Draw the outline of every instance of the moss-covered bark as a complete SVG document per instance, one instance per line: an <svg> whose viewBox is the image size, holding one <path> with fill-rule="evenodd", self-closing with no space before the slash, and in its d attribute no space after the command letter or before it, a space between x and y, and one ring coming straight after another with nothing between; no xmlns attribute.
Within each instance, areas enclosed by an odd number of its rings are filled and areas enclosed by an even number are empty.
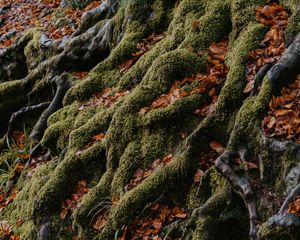
<svg viewBox="0 0 300 240"><path fill-rule="evenodd" d="M76 234L82 239L91 239L96 236L100 239L113 239L116 232L142 214L145 207L161 199L171 204L184 206L191 213L182 225L183 239L223 239L224 234L231 239L249 239L256 239L257 233L261 239L276 239L272 236L283 236L277 239L294 239L290 229L286 226L268 224L268 218L274 214L261 204L259 195L254 192L251 186L251 178L284 193L284 181L292 162L298 162L294 144L286 144L280 152L270 140L261 135L260 124L273 93L273 76L265 77L258 95L250 97L243 93L246 84L245 71L249 52L256 48L268 29L255 21L255 9L265 3L260 0L183 0L179 1L161 0L137 0L119 1L107 0L103 6L89 15L85 15L78 31L67 41L53 41L43 50L40 41L43 35L40 31L32 30L16 42L14 46L0 56L3 65L0 69L0 111L1 151L8 147L5 134L11 114L24 107L52 100L51 106L42 113L32 134L34 139L51 152L51 159L45 164L38 167L32 177L25 177L29 170L25 169L18 182L19 193L12 203L0 213L0 218L8 221L15 226L14 230L25 240L42 239L72 239ZM226 62L230 69L224 83L220 87L219 99L213 111L202 120L193 113L207 101L207 95L198 93L178 100L164 108L153 109L143 115L139 114L140 109L147 107L163 94L167 93L174 82L197 73L205 73L208 55L207 50L211 43L219 41L228 36L229 44ZM220 140L226 147L226 151L216 160L216 165L206 172L199 187L192 182L198 166L199 155L206 150L212 140ZM69 196L78 181L88 178L90 190L68 220L61 220L59 216L61 201ZM166 37L149 50L127 71L120 71L120 65L132 58L132 54L137 52L137 44L154 32L165 32ZM153 161L172 153L172 162L154 172L138 185L129 190L125 188L138 168L147 169ZM102 104L80 108L84 103L107 87L115 91L129 91L129 93L110 106ZM91 229L90 223L99 203L105 200L111 202L112 197L119 199L117 203L109 203L109 213L105 227L98 232ZM292 16L286 35L291 43L299 31L299 4L295 1L288 1ZM236 156L255 160L260 168L260 177L249 173L243 163L237 169L231 165ZM89 70L89 74L82 81L64 72ZM105 133L105 138L90 145L91 140L97 133ZM275 159L278 168L283 168L282 174L273 175ZM54 84L57 79L63 79L68 88L61 89L59 84ZM16 72L8 71L6 65L10 65L12 70L25 65ZM3 152L0 160L4 161L10 154ZM71 219L74 233L67 232ZM25 219L25 224L17 225L18 219ZM263 213L257 213L256 202ZM194 190L199 188L197 197Z"/></svg>

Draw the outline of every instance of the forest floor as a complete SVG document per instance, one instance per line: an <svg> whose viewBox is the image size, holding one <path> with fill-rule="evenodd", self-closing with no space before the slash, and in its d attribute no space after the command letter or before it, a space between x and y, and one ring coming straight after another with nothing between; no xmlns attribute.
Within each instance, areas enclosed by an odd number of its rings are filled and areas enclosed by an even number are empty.
<svg viewBox="0 0 300 240"><path fill-rule="evenodd" d="M76 9L59 9L60 0L0 0L0 51L5 49L12 45L14 41L31 28L42 29L49 39L61 39L70 37L76 30L84 13L100 5L102 1L94 1L82 10ZM220 42L212 43L208 49L209 56L206 73L194 75L175 82L171 87L170 91L156 99L151 105L140 109L139 115L143 116L152 109L164 108L178 100L199 93L208 92L208 97L204 105L195 111L195 115L203 118L213 111L218 98L218 86L223 83L220 79L224 79L229 70L225 63L228 44L228 39L224 38ZM284 33L290 13L283 6L273 3L257 9L256 16L257 21L270 27L264 38L257 49L249 53L249 59L246 69L248 83L244 90L245 95L251 95L258 90L254 78L261 68L266 64L273 64L278 61L286 49L284 44L285 38ZM274 96L270 102L268 112L260 124L265 136L283 141L287 140L300 143L300 74L296 79L290 80L290 84L283 88L278 96ZM16 159L13 165L9 164L9 168L0 172L0 212L13 202L18 192L14 187L24 168L30 169L26 177L31 177L37 167L44 163L42 157L45 151L31 159L27 130L21 129L15 129L12 135L14 142L10 151L14 152ZM125 226L115 237L120 240L131 239L159 239L159 233L165 226L182 219L186 219L190 212L178 206L170 206L159 203L155 203L147 209L146 213L136 218L129 226ZM224 152L225 147L219 141L215 140L209 143L210 149L199 157L199 167L194 177L194 183L198 184L205 172L215 164L215 160ZM89 190L86 180L82 179L77 184L69 198L62 201L60 214L61 220L65 221L80 203L83 197ZM155 34L153 33L137 45L137 51L132 53L132 58L120 65L120 72L127 72L140 57L165 37L164 33ZM157 159L146 169L137 169L125 188L126 191L135 187L154 172L172 161L173 156L170 154L161 159ZM116 102L121 97L125 96L130 92L122 91L113 94L110 88L105 88L80 106L79 110L102 104L109 106ZM107 210L119 200L116 196L113 196L110 203L99 203L98 210L93 216L90 227L99 232L105 225L108 217ZM17 240L21 239L14 232L13 227L4 219L0 219L0 239L8 240ZM300 215L300 195L289 205L288 212L293 214ZM283 203L283 197L271 191L260 193L273 195L274 203L279 206ZM93 136L86 148L105 138L105 133L98 133ZM259 167L255 162L246 162L248 169L256 174ZM88 72L79 71L72 73L80 78L84 78ZM190 89L197 80L203 82L191 91L182 89ZM241 164L241 160L237 158L234 163L237 167ZM192 23L195 29L199 27L199 23L196 21ZM22 225L25 220L19 219L18 224ZM73 228L70 224L70 233ZM182 139L186 137L183 132ZM74 240L78 239L75 235Z"/></svg>

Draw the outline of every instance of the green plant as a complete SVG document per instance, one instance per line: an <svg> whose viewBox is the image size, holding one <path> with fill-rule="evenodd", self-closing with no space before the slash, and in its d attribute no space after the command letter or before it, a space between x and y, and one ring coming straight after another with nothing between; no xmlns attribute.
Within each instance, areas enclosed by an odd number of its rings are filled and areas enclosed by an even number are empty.
<svg viewBox="0 0 300 240"><path fill-rule="evenodd" d="M29 159L30 153L31 143L25 129L25 127L23 131L22 141L17 143L12 138L10 146L8 144L8 149L2 152L0 156L0 189L6 191L8 187L7 184L9 181L13 176L13 172L15 167L17 163L24 163Z"/></svg>
<svg viewBox="0 0 300 240"><path fill-rule="evenodd" d="M10 163L6 160L4 160L5 168L1 168L0 171L0 189L5 190L3 191L9 190L6 188L8 188L7 184L11 178L12 176L12 172L15 164L14 163L12 164Z"/></svg>

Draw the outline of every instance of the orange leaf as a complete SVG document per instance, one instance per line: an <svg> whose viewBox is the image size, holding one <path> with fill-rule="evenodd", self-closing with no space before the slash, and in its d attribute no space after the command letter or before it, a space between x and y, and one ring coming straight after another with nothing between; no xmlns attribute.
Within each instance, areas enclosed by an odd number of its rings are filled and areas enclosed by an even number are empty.
<svg viewBox="0 0 300 240"><path fill-rule="evenodd" d="M250 162L245 162L246 165L248 169L256 169L259 167L255 164Z"/></svg>
<svg viewBox="0 0 300 240"><path fill-rule="evenodd" d="M118 197L115 195L113 195L111 200L113 205L117 205L119 201L119 197Z"/></svg>
<svg viewBox="0 0 300 240"><path fill-rule="evenodd" d="M248 82L244 90L242 91L245 93L249 93L253 90L254 86L254 82L255 84L254 80L252 80Z"/></svg>
<svg viewBox="0 0 300 240"><path fill-rule="evenodd" d="M152 224L155 229L160 230L162 227L162 223L160 219L155 219Z"/></svg>
<svg viewBox="0 0 300 240"><path fill-rule="evenodd" d="M199 183L201 179L201 178L203 175L203 171L199 169L198 168L194 176L194 182Z"/></svg>
<svg viewBox="0 0 300 240"><path fill-rule="evenodd" d="M138 113L140 117L141 116L142 116L146 114L150 109L149 107L143 107L145 108L141 108Z"/></svg>
<svg viewBox="0 0 300 240"><path fill-rule="evenodd" d="M103 140L101 139L105 138L105 134L104 133L100 133L98 134L94 136L93 135L93 140L98 141Z"/></svg>
<svg viewBox="0 0 300 240"><path fill-rule="evenodd" d="M132 56L136 57L140 57L143 53L142 51L138 51L138 52L132 54Z"/></svg>
<svg viewBox="0 0 300 240"><path fill-rule="evenodd" d="M65 219L68 213L68 209L66 208L64 208L60 213L60 215L61 219Z"/></svg>
<svg viewBox="0 0 300 240"><path fill-rule="evenodd" d="M195 29L199 29L200 25L199 21L195 20L192 22L192 28Z"/></svg>
<svg viewBox="0 0 300 240"><path fill-rule="evenodd" d="M225 150L220 142L219 142L215 140L214 140L210 142L210 147L219 154L222 154Z"/></svg>
<svg viewBox="0 0 300 240"><path fill-rule="evenodd" d="M185 219L186 218L188 214L186 213L179 213L175 215L178 219Z"/></svg>

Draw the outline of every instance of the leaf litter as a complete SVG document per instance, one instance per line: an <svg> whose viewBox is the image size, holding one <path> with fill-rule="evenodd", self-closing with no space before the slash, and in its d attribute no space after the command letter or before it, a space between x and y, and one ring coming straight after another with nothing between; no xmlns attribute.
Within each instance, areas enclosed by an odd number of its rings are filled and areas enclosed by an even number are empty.
<svg viewBox="0 0 300 240"><path fill-rule="evenodd" d="M286 50L284 42L284 32L287 26L289 15L286 9L282 6L276 3L272 3L263 7L259 7L256 12L256 17L257 21L272 28L266 33L264 38L257 49L249 53L249 60L247 64L246 70L246 74L247 84L244 90L244 93L250 93L254 88L255 82L254 77L263 66L268 63L274 64L280 59L282 54Z"/></svg>
<svg viewBox="0 0 300 240"><path fill-rule="evenodd" d="M68 8L66 9L59 9L60 0L34 0L30 1L26 0L0 0L0 49L9 47L18 36L30 28L35 28L43 30L48 37L52 39L59 39L65 37L69 37L76 29L84 12L88 11L100 5L102 1L93 1L85 8L81 10Z"/></svg>
<svg viewBox="0 0 300 240"><path fill-rule="evenodd" d="M173 103L179 99L196 94L207 94L208 99L203 106L199 109L194 112L199 116L204 116L214 111L214 105L218 99L217 93L219 92L218 87L225 81L229 68L224 64L226 53L227 53L228 39L224 38L218 43L212 43L208 49L208 56L207 71L205 74L201 73L196 74L189 77L186 77L180 81L175 81L167 94L163 94L158 98L148 107L141 108L138 114L142 116L151 110L159 108L163 108L168 106Z"/></svg>

